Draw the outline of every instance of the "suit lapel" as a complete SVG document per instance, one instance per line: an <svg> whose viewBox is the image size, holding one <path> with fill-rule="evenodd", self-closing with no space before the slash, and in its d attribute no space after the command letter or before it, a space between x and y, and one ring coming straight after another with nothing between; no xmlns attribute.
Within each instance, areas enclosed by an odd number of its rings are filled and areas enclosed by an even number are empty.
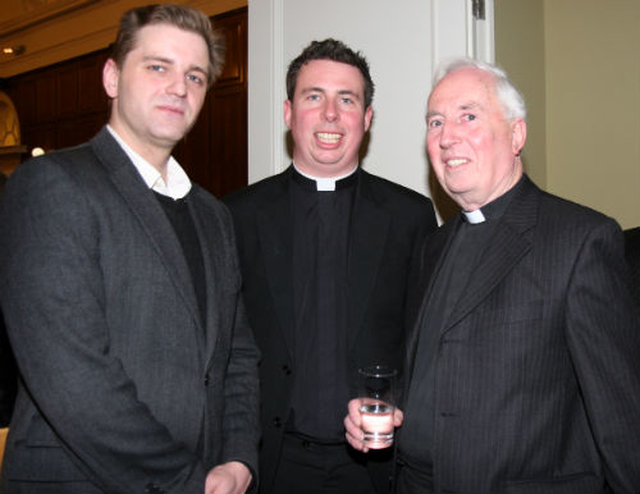
<svg viewBox="0 0 640 494"><path fill-rule="evenodd" d="M288 343L295 341L294 335L292 262L293 256L292 227L293 221L291 209L289 183L291 168L279 175L280 180L276 183L272 201L269 205L256 213L258 237L262 247L267 280L281 328L286 332L284 341ZM289 348L290 356L293 349Z"/></svg>
<svg viewBox="0 0 640 494"><path fill-rule="evenodd" d="M144 182L126 154L113 138L107 129L103 128L101 132L92 140L92 144L103 164L108 171L116 188L129 206L132 214L136 217L147 234L181 297L191 313L196 325L202 329L192 280L181 246L174 230L157 200ZM202 330L198 332L203 334Z"/></svg>
<svg viewBox="0 0 640 494"><path fill-rule="evenodd" d="M512 269L531 247L531 243L526 232L535 226L536 220L538 200L538 190L529 179L525 177L521 189L512 200L496 228L495 234L488 243L481 256L481 260L471 274L468 282L443 329L444 333L450 329L486 298L491 291L510 273Z"/></svg>
<svg viewBox="0 0 640 494"><path fill-rule="evenodd" d="M369 176L366 172L359 170L360 175L350 222L350 230L348 262L348 308L349 312L348 331L348 342L349 348L357 340L356 335L361 329L361 323L373 289L386 242L390 221L388 214L378 206L370 183Z"/></svg>
<svg viewBox="0 0 640 494"><path fill-rule="evenodd" d="M408 321L413 321L411 332L407 337L407 352L406 357L408 377L405 381L407 387L411 379L418 341L421 336L421 330L424 313L429 299L432 295L437 277L444 261L454 234L462 218L458 215L436 230L430 237L423 250L420 267L421 273L419 285L416 289L423 294L421 298L415 298L416 302L407 310L414 311L408 315Z"/></svg>
<svg viewBox="0 0 640 494"><path fill-rule="evenodd" d="M211 364L210 360L213 355L220 325L220 319L225 310L219 304L226 299L221 292L225 284L239 283L239 281L219 275L225 272L223 264L226 260L224 246L227 240L226 238L215 238L223 235L224 229L220 223L220 218L207 199L203 197L203 191L194 185L189 202L189 209L192 216L201 248L204 266L206 290L206 303L205 330L199 333L205 335L205 354L207 359L206 368L208 369ZM230 293L234 288L229 288Z"/></svg>

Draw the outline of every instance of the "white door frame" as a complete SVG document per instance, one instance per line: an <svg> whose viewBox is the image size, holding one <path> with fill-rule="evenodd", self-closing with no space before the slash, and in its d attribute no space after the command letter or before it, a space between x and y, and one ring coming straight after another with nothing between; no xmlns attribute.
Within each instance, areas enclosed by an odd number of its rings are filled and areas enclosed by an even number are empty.
<svg viewBox="0 0 640 494"><path fill-rule="evenodd" d="M471 25L476 33L482 33L484 24L469 24L472 15L471 0L405 0L396 4L383 0L351 0L343 10L343 19L325 11L314 13L312 0L249 0L249 130L249 183L277 173L289 164L284 138L286 130L283 120L283 100L285 96L285 73L290 57L300 49L301 33L310 37L331 35L344 38L355 47L374 46L376 50L365 53L372 64L372 73L379 86L374 104L376 115L365 165L368 170L415 189L428 195L426 175L428 169L424 144L424 112L434 66L447 58L472 55L469 42ZM396 21L387 9L402 9L404 15ZM393 63L379 63L386 50L393 55ZM337 0L326 0L330 4L343 5ZM387 39L391 48L378 44ZM389 91L395 91L390 103ZM492 42L488 52L493 53Z"/></svg>
<svg viewBox="0 0 640 494"><path fill-rule="evenodd" d="M467 0L467 9L466 13L467 21L467 56L490 63L495 63L494 21L494 0Z"/></svg>

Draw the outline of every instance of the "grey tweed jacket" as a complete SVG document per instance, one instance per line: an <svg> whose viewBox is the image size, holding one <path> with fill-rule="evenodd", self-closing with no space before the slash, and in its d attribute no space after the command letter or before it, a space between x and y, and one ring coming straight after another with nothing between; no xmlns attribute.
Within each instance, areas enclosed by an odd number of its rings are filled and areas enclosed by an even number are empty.
<svg viewBox="0 0 640 494"><path fill-rule="evenodd" d="M6 188L0 223L0 300L23 381L11 425L2 477L4 492L79 492L203 494L205 473L221 461L240 460L257 473L258 411L258 351L248 327L240 294L241 282L231 218L225 206L195 184L187 199L202 249L207 291L207 314L203 325L190 273L177 236L159 204L119 145L105 128L87 144L34 159L20 166Z"/></svg>

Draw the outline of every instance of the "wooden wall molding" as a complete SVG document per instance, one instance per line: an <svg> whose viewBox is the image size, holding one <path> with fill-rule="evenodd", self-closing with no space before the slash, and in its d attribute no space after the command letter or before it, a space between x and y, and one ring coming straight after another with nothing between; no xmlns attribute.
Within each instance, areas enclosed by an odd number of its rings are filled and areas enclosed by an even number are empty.
<svg viewBox="0 0 640 494"><path fill-rule="evenodd" d="M3 7L0 11L0 46L18 47L23 46L25 51L19 55L7 55L0 53L0 78L6 78L74 58L106 48L115 38L120 17L124 11L139 6L148 4L150 0L2 0ZM247 6L248 0L172 0L179 3L201 9L209 18ZM9 5L5 9L5 1Z"/></svg>
<svg viewBox="0 0 640 494"><path fill-rule="evenodd" d="M6 10L4 14L0 16L0 38L3 38L39 23L51 20L70 11L84 7L100 0L24 0L20 2L12 1L16 5L11 8ZM15 10L17 6L21 6L19 10Z"/></svg>

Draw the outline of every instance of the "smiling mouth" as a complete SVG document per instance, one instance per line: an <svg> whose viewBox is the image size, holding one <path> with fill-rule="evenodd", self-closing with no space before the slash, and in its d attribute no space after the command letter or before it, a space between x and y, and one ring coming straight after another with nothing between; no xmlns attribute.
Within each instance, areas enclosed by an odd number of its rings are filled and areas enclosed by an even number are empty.
<svg viewBox="0 0 640 494"><path fill-rule="evenodd" d="M316 138L321 142L327 144L334 144L340 141L342 134L337 133L319 132L315 134Z"/></svg>
<svg viewBox="0 0 640 494"><path fill-rule="evenodd" d="M445 161L446 165L454 168L459 166L468 162L468 161L469 160L460 158L458 159L452 159Z"/></svg>

